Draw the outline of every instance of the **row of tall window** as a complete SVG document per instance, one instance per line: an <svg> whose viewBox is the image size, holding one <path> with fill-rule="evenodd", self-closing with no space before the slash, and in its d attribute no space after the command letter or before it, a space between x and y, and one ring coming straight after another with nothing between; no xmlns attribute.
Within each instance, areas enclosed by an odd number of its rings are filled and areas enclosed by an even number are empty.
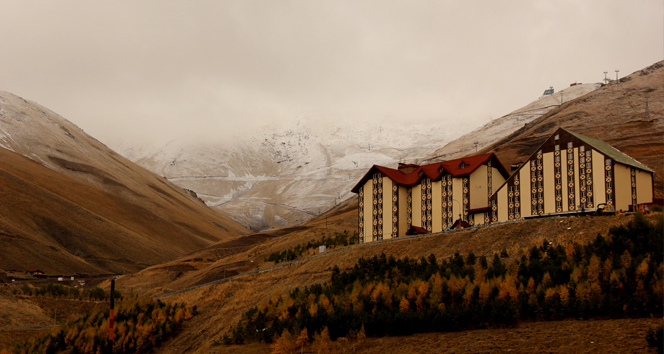
<svg viewBox="0 0 664 354"><path fill-rule="evenodd" d="M412 188L408 187L410 188L407 188L407 229L410 229L412 225Z"/></svg>
<svg viewBox="0 0 664 354"><path fill-rule="evenodd" d="M467 177L464 177L462 180L463 191L462 195L463 203L463 220L467 222L471 225L473 225L475 220L469 219L468 212L470 208L470 196L469 181Z"/></svg>
<svg viewBox="0 0 664 354"><path fill-rule="evenodd" d="M358 220L359 226L358 224L359 238L359 243L364 243L364 186L359 187L358 196Z"/></svg>
<svg viewBox="0 0 664 354"><path fill-rule="evenodd" d="M398 187L397 185L393 185L392 200L392 237L394 238L398 237L398 221L399 217L398 212L399 212L398 203L399 198Z"/></svg>
<svg viewBox="0 0 664 354"><path fill-rule="evenodd" d="M605 184L606 202L609 206L614 204L613 178L612 167L613 166L611 158L605 158Z"/></svg>
<svg viewBox="0 0 664 354"><path fill-rule="evenodd" d="M543 181L543 154L542 150L537 152L535 160L531 160L531 199L532 203L531 210L531 215L541 214L544 212Z"/></svg>
<svg viewBox="0 0 664 354"><path fill-rule="evenodd" d="M453 215L453 190L452 175L447 175L442 177L442 213L443 229L451 226L454 222Z"/></svg>
<svg viewBox="0 0 664 354"><path fill-rule="evenodd" d="M593 184L592 175L592 150L585 150L585 146L579 146L579 175L580 203L583 208L593 208L594 206Z"/></svg>
<svg viewBox="0 0 664 354"><path fill-rule="evenodd" d="M637 202L637 198L636 179L636 169L632 167L633 168L630 168L631 187L632 195L632 204L636 209Z"/></svg>
<svg viewBox="0 0 664 354"><path fill-rule="evenodd" d="M512 180L508 184L508 217L510 220L520 218L521 203L520 192L520 186L519 173L517 172L514 176Z"/></svg>
<svg viewBox="0 0 664 354"><path fill-rule="evenodd" d="M432 179L428 178L423 180L421 184L422 194L422 215L421 213L422 224L421 224L423 228L430 232L432 231L432 187L431 180Z"/></svg>
<svg viewBox="0 0 664 354"><path fill-rule="evenodd" d="M375 241L383 239L383 179L381 173L375 173L373 176L373 240Z"/></svg>

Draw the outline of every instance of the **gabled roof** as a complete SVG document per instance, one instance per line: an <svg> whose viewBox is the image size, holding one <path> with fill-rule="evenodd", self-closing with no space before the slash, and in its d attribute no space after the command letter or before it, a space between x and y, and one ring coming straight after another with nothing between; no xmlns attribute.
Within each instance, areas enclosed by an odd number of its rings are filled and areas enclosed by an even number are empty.
<svg viewBox="0 0 664 354"><path fill-rule="evenodd" d="M643 164L631 157L620 151L606 142L583 135L578 133L572 132L562 128L559 129L562 130L591 146L598 151L609 157L615 161L623 164L644 170L653 173L655 172Z"/></svg>
<svg viewBox="0 0 664 354"><path fill-rule="evenodd" d="M369 170L357 184L353 188L351 192L358 193L360 187L365 184L368 179L371 179L374 173L379 172L388 177L397 184L402 185L411 186L416 184L419 180L419 176L418 174L419 168L415 171L411 173L405 174L398 170L382 166L377 165L373 165Z"/></svg>
<svg viewBox="0 0 664 354"><path fill-rule="evenodd" d="M457 177L468 175L490 160L494 161L494 167L498 169L505 178L509 177L509 174L502 164L492 152L484 154L466 157L458 159L419 166L413 171L409 173L404 173L396 169L386 167L377 165L372 166L365 175L351 191L358 194L360 186L364 185L368 179L372 178L374 173L379 172L388 177L394 182L399 185L406 186L413 186L419 183L422 178L429 178L434 181L440 179L444 174L448 174Z"/></svg>
<svg viewBox="0 0 664 354"><path fill-rule="evenodd" d="M562 131L580 140L594 148L596 150L617 162L647 171L647 172L654 173L654 171L638 161L620 151L606 142L586 136L582 134L570 131L560 127L553 133L538 147L534 151L525 161L531 160L542 148L549 140L553 139L555 135ZM498 191L508 184L510 178L518 173L515 172L498 188L495 191L492 197L497 195ZM523 168L528 166L525 163L519 167L519 171Z"/></svg>
<svg viewBox="0 0 664 354"><path fill-rule="evenodd" d="M485 153L487 154L476 155L453 160L440 162L439 164L443 167L446 172L454 177L471 174L473 172L480 166L489 160L493 158L498 165L493 167L497 168L506 179L509 175L509 174L503 165L497 158L494 153Z"/></svg>
<svg viewBox="0 0 664 354"><path fill-rule="evenodd" d="M459 219L457 219L450 228L453 229L463 228L467 228L471 226L469 223L463 220Z"/></svg>

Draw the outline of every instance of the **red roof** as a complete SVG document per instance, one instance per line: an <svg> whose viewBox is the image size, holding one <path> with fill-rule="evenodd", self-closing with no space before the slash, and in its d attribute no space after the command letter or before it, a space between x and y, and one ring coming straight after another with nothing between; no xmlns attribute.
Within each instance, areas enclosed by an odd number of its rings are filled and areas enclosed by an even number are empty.
<svg viewBox="0 0 664 354"><path fill-rule="evenodd" d="M429 232L425 229L421 227L416 226L412 226L407 230L406 235L407 235L428 234Z"/></svg>
<svg viewBox="0 0 664 354"><path fill-rule="evenodd" d="M495 166L506 179L510 175L497 158L494 153L488 153L458 159L419 166L413 171L409 173L404 173L399 170L377 165L372 166L362 179L361 179L351 191L358 194L360 186L364 185L368 179L372 178L374 173L379 172L384 176L388 177L394 182L399 185L406 186L413 186L419 183L421 179L427 177L434 181L438 180L444 175L452 175L452 177L458 177L470 174L490 159L494 160Z"/></svg>
<svg viewBox="0 0 664 354"><path fill-rule="evenodd" d="M453 224L451 227L453 229L466 228L471 226L469 223L463 220L457 219Z"/></svg>

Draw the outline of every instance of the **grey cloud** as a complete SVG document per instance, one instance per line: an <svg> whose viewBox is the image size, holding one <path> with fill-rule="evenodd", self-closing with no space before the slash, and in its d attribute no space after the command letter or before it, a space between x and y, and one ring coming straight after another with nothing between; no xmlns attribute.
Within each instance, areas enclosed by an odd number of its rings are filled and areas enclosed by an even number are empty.
<svg viewBox="0 0 664 354"><path fill-rule="evenodd" d="M480 123L507 113L537 98L550 84L560 90L573 81L600 82L604 70L620 69L624 75L662 59L662 2L651 0L628 2L618 0L562 1L278 1L189 1L185 2L135 1L92 2L86 1L38 2L0 1L0 89L12 92L53 109L97 137L103 140L172 138L181 134L221 134L269 122L301 118L310 112L371 119L390 117L396 121L435 120L441 124Z"/></svg>

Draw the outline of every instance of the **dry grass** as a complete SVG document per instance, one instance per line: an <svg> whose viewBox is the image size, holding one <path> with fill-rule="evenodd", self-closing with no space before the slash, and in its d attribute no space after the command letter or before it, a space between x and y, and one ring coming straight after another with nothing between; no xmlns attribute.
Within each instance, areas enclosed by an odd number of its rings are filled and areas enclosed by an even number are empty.
<svg viewBox="0 0 664 354"><path fill-rule="evenodd" d="M122 189L133 198L108 192L84 181L54 171L7 150L0 148L0 194L2 198L0 205L0 249L4 250L0 261L0 268L10 270L40 269L52 274L98 274L137 270L178 257L221 240L243 232L240 226L215 213L203 205L171 190L167 182L158 180L156 176L129 176L135 179L144 178L143 190ZM226 231L216 226L213 222L227 226ZM152 191L157 184L161 184L160 192Z"/></svg>
<svg viewBox="0 0 664 354"><path fill-rule="evenodd" d="M664 150L664 89L664 60L621 79L620 85L607 85L575 100L568 102L526 125L521 129L502 140L485 148L481 152L495 152L503 164L507 166L527 159L539 145L559 127L563 128L605 141L632 157L645 164L655 171L654 191L657 198L664 198L664 160L661 155ZM646 96L648 96L648 107L650 114L650 122L644 121Z"/></svg>
<svg viewBox="0 0 664 354"><path fill-rule="evenodd" d="M339 266L342 270L353 266L360 257L371 257L383 253L397 257L425 257L432 253L440 259L452 256L456 252L490 256L503 249L507 249L511 260L525 253L533 245L540 245L546 240L558 244L566 244L570 242L589 242L599 233L606 235L611 226L623 224L632 219L629 215L618 215L605 217L574 217L533 220L506 224L473 230L466 230L447 234L426 236L376 244L358 245L350 247L345 251L307 260L265 272L246 276L170 296L165 301L181 301L198 306L200 314L190 321L181 335L170 342L163 353L189 351L209 346L231 326L238 322L245 311L266 302L273 296L286 293L293 289L327 281L334 266ZM145 292L153 295L179 289L196 284L198 280L212 273L217 273L226 265L237 264L238 260L252 258L257 252L254 248L212 263L203 268L183 274L176 280L162 283L160 287L151 289L142 288ZM283 245L296 244L316 232L316 226L311 229L274 237L256 246L267 252ZM162 271L153 267L134 275L121 278L118 283L120 288L145 281L155 282L155 278L168 275ZM234 352L253 351L265 353L267 346L251 345L235 347L224 347L223 351ZM354 210L349 210L337 217L353 218ZM261 267L270 265L256 261ZM286 242L279 238L290 238Z"/></svg>
<svg viewBox="0 0 664 354"><path fill-rule="evenodd" d="M56 316L57 321L66 320L84 313L96 305L94 302L80 301L73 301L69 299L37 296L27 296L23 295L18 284L5 284L0 287L0 349L14 340L27 339L42 332L44 328L26 328L32 326L48 326L53 324L54 316Z"/></svg>

